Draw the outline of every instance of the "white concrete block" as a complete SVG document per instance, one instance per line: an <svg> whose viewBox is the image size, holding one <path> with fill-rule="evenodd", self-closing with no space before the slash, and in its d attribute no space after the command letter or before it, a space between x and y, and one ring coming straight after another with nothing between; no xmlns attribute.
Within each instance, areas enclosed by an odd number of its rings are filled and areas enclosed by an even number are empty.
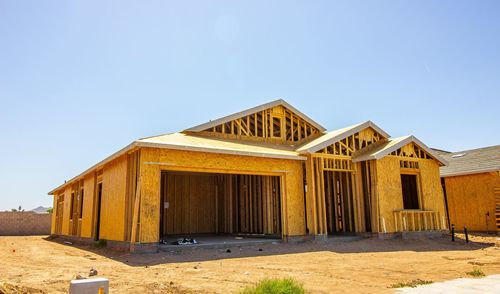
<svg viewBox="0 0 500 294"><path fill-rule="evenodd" d="M109 294L109 282L107 278L94 278L90 279L72 280L70 284L69 294Z"/></svg>

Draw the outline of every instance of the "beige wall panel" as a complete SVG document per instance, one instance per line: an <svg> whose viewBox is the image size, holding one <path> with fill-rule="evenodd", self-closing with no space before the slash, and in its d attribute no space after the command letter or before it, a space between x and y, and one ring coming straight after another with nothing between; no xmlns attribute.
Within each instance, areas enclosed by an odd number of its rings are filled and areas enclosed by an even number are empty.
<svg viewBox="0 0 500 294"><path fill-rule="evenodd" d="M69 186L64 190L64 202L62 226L62 235L70 235L70 222L71 202L71 194L72 188L73 187Z"/></svg>
<svg viewBox="0 0 500 294"><path fill-rule="evenodd" d="M284 175L284 181L283 194L285 198L283 202L284 206L281 216L285 217L283 231L285 235L305 235L302 161L253 157L221 154L149 148L141 150L141 169L142 189L140 224L140 242L157 242L159 237L160 174L161 170L179 170L189 171L252 174Z"/></svg>
<svg viewBox="0 0 500 294"><path fill-rule="evenodd" d="M376 162L376 175L377 177L376 186L378 198L379 212L380 232L395 232L394 210L403 209L403 205L399 158L388 156ZM384 222L385 224L385 230L384 227Z"/></svg>
<svg viewBox="0 0 500 294"><path fill-rule="evenodd" d="M55 196L59 194L56 194L52 196L53 200L53 211L51 215L51 234L55 234L56 232L56 218L57 200L57 196Z"/></svg>
<svg viewBox="0 0 500 294"><path fill-rule="evenodd" d="M495 206L494 187L500 187L500 178L497 173L486 173L445 178L446 191L447 195L450 220L450 224L455 224L456 230L462 230L465 225L469 230L482 231L496 231L495 220Z"/></svg>
<svg viewBox="0 0 500 294"><path fill-rule="evenodd" d="M421 193L421 197L424 210L431 210L439 213L439 222L441 227L446 227L446 211L443 190L441 184L440 176L439 171L439 166L436 161L432 160L421 159L419 162L420 173Z"/></svg>
<svg viewBox="0 0 500 294"><path fill-rule="evenodd" d="M125 211L126 183L127 175L127 160L126 156L122 156L105 165L103 169L103 188L101 204L100 237L102 239L121 241L124 241L125 227L124 229Z"/></svg>
<svg viewBox="0 0 500 294"><path fill-rule="evenodd" d="M95 187L95 177L93 172L84 178L84 190L82 220L81 237L85 237L88 238L92 237L93 215L93 210Z"/></svg>

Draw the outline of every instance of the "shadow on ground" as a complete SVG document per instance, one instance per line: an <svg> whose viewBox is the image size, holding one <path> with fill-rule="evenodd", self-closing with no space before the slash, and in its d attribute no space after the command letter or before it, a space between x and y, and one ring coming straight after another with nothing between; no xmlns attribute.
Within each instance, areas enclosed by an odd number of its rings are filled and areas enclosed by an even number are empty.
<svg viewBox="0 0 500 294"><path fill-rule="evenodd" d="M330 252L342 254L363 253L392 252L410 251L415 252L462 251L480 250L489 247L495 246L495 243L478 241L466 243L464 239L457 237L453 243L448 235L430 239L396 239L384 240L376 238L365 238L361 240L346 242L335 241L333 237L326 241L308 241L300 243L285 243L242 246L229 246L225 248L212 249L204 248L182 248L181 246L176 250L154 253L132 253L97 247L93 245L73 244L65 244L63 239L47 237L46 241L57 243L63 246L70 246L109 258L133 267L148 266L169 263L198 262L236 258L281 255L291 255L310 252Z"/></svg>

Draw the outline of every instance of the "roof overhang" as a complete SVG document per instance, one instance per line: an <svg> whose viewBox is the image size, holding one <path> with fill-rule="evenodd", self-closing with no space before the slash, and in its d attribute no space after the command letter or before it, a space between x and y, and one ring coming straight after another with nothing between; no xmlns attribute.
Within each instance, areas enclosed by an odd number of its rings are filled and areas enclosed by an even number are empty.
<svg viewBox="0 0 500 294"><path fill-rule="evenodd" d="M308 157L297 155L279 154L275 153L265 152L240 151L232 149L199 147L195 146L189 146L178 144L160 143L137 141L133 142L122 149L96 164L91 167L80 174L49 192L48 194L52 195L59 190L75 182L75 181L83 179L88 173L100 169L106 164L119 157L137 148L156 148L178 150L184 150L197 152L214 153L256 157L280 159L297 160L305 161Z"/></svg>
<svg viewBox="0 0 500 294"><path fill-rule="evenodd" d="M379 146L373 150L369 150L358 155L353 158L353 162L359 162L369 160L379 160L400 148L408 144L413 143L421 148L442 165L448 165L448 162L438 154L438 153L427 146L414 136L410 135L389 140L389 141Z"/></svg>
<svg viewBox="0 0 500 294"><path fill-rule="evenodd" d="M442 171L440 176L444 178L447 177L462 176L479 174L484 173L495 172L500 171L500 166L496 166L498 167L493 167L478 169L459 171L448 173L442 173Z"/></svg>
<svg viewBox="0 0 500 294"><path fill-rule="evenodd" d="M282 99L279 99L274 101L251 108L243 111L208 122L185 130L189 132L200 132L205 130L227 122L261 111L280 105L290 110L312 125L318 129L322 132L326 131L326 129L303 113Z"/></svg>
<svg viewBox="0 0 500 294"><path fill-rule="evenodd" d="M391 136L371 121L366 121L366 122L355 125L341 129L329 132L318 138L304 145L297 149L297 152L304 153L314 153L328 146L346 138L366 128L370 127L383 136L387 139Z"/></svg>

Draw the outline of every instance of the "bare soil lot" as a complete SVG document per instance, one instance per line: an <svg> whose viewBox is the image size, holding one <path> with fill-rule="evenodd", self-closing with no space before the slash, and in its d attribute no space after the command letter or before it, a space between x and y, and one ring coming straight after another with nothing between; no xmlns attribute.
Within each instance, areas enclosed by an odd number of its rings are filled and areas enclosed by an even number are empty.
<svg viewBox="0 0 500 294"><path fill-rule="evenodd" d="M100 276L109 278L112 293L233 293L245 286L255 283L264 278L291 277L302 283L310 293L355 292L359 293L392 292L392 284L420 279L437 282L466 276L466 272L479 269L487 275L500 273L500 249L497 237L490 235L476 235L471 237L472 242L467 244L462 239L452 244L448 237L433 239L403 240L399 239L392 240L368 239L346 243L330 242L309 242L298 244L272 244L231 249L230 254L224 249L202 249L187 251L150 254L132 254L87 246L66 245L56 240L48 240L45 236L23 237L0 237L0 292L51 293L67 293L70 281L77 273L87 277L91 268L95 268Z"/></svg>

